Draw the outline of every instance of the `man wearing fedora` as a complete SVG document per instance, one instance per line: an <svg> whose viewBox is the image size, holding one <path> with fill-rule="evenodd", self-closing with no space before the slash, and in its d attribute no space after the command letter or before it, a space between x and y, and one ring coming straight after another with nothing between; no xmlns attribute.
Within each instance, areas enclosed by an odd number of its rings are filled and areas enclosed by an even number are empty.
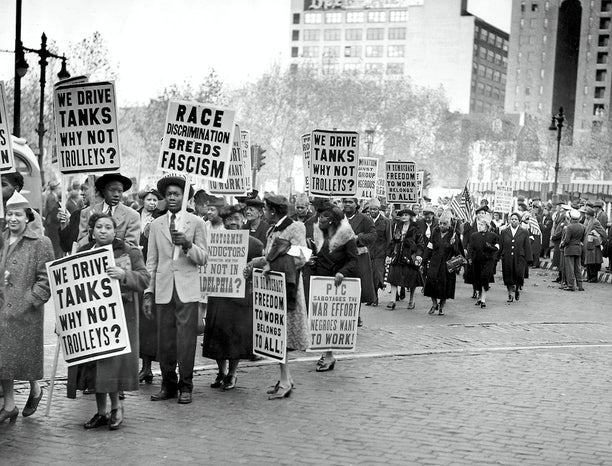
<svg viewBox="0 0 612 466"><path fill-rule="evenodd" d="M570 223L564 230L562 240L560 246L563 251L564 257L565 275L567 284L563 289L567 291L584 291L582 284L582 269L581 265L582 249L582 241L584 237L585 227L580 223L581 213L575 209L570 209Z"/></svg>
<svg viewBox="0 0 612 466"><path fill-rule="evenodd" d="M144 313L147 318L153 318L152 309L154 303L157 309L158 335L158 358L162 374L162 384L160 392L151 396L152 402L176 398L179 391L178 403L187 404L192 402L193 376L198 322L198 302L200 298L200 287L198 266L205 265L207 260L206 231L204 220L196 215L182 210L183 195L187 195L191 198L194 194L192 186L186 193L185 179L177 176L168 176L158 180L157 189L164 197L168 212L154 220L150 226L148 246L147 269L151 276L150 286L145 290L144 301ZM176 371L177 364L179 371L178 378Z"/></svg>
<svg viewBox="0 0 612 466"><path fill-rule="evenodd" d="M135 210L125 206L122 202L123 193L132 187L132 181L128 178L118 173L107 173L95 180L95 188L102 196L104 200L100 203L96 203L88 207L81 212L79 227L78 242L79 246L83 246L89 242L89 234L87 226L90 216L95 212L99 212L110 213L117 225L116 232L116 237L133 246L138 246L140 239L140 216Z"/></svg>

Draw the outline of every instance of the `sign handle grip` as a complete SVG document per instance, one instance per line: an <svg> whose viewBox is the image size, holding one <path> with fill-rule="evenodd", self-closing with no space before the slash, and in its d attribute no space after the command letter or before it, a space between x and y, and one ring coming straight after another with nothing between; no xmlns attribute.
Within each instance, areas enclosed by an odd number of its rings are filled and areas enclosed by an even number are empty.
<svg viewBox="0 0 612 466"><path fill-rule="evenodd" d="M185 187L183 195L181 210L185 213L187 212L187 207L189 199L189 194L191 182L191 175L187 174L185 177ZM178 246L175 246L173 250L173 260L177 260L179 255L180 249ZM179 220L177 227L178 230L182 230L184 226L183 220ZM185 215L181 218L184 219Z"/></svg>

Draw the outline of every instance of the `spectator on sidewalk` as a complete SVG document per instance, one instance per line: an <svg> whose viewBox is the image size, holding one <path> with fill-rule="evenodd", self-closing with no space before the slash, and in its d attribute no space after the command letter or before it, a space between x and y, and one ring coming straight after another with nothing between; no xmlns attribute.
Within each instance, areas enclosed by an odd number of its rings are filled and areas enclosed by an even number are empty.
<svg viewBox="0 0 612 466"><path fill-rule="evenodd" d="M564 253L565 273L567 284L563 289L566 291L584 291L582 284L582 269L581 265L582 249L582 241L584 237L585 227L580 223L581 213L575 209L570 210L570 224L565 228L562 241L560 246Z"/></svg>
<svg viewBox="0 0 612 466"><path fill-rule="evenodd" d="M584 235L582 240L583 246L583 255L584 261L587 271L587 281L590 283L598 283L598 273L603 262L602 245L607 239L607 234L604 228L595 217L595 212L593 208L589 207L585 208Z"/></svg>
<svg viewBox="0 0 612 466"><path fill-rule="evenodd" d="M139 301L133 297L134 293L142 291L149 285L150 280L141 251L137 246L127 244L116 238L116 223L109 213L96 212L89 218L89 225L92 241L80 250L86 250L108 246L112 247L115 260L115 266L107 268L106 272L111 279L118 280L122 294L122 299L130 343L132 349L130 353L97 360L93 372L97 411L95 415L83 425L86 430L106 426L111 430L117 430L124 421L124 408L119 395L124 391L138 391L138 310L134 305ZM84 366L71 366L68 371L67 397L72 398L76 397L76 390L88 388L79 374L81 370L90 371ZM110 413L107 412L107 394L111 401Z"/></svg>
<svg viewBox="0 0 612 466"><path fill-rule="evenodd" d="M43 395L42 389L37 381L43 377L44 303L51 297L45 262L53 260L53 250L50 239L30 228L34 218L29 202L20 193L15 192L7 202L5 214L7 229L2 236L2 253L0 257L0 270L3 274L4 287L4 302L0 309L0 380L4 395L4 403L0 413L0 424L9 419L11 423L15 421L19 411L15 404L14 391L14 380L28 380L30 384L30 392L22 413L24 417L34 414Z"/></svg>
<svg viewBox="0 0 612 466"><path fill-rule="evenodd" d="M150 286L145 290L143 310L147 318L152 318L152 304L157 306L158 338L158 358L162 374L162 384L159 392L151 396L152 401L166 400L177 397L177 392L181 392L177 401L182 404L192 403L193 373L197 335L198 305L200 294L198 265L205 265L207 258L206 231L204 222L200 217L182 210L183 195L187 195L191 198L194 194L191 186L187 189L185 179L177 176L167 176L158 181L157 190L164 196L168 210L167 214L160 216L151 223L148 246L147 270L151 276ZM177 363L179 371L178 378L176 371ZM175 251L179 252L175 260Z"/></svg>

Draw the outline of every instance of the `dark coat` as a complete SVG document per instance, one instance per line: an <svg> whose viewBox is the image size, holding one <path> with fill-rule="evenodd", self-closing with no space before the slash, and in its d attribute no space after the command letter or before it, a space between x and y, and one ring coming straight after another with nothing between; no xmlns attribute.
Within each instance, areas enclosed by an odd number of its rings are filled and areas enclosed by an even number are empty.
<svg viewBox="0 0 612 466"><path fill-rule="evenodd" d="M511 286L515 285L520 286L524 285L525 271L528 263L532 258L531 248L528 231L520 226L513 238L511 227L508 227L501 231L500 240L500 250L499 255L501 259L503 280L506 286Z"/></svg>
<svg viewBox="0 0 612 466"><path fill-rule="evenodd" d="M470 238L470 243L468 251L468 257L471 261L473 277L472 275L473 283L477 289L484 287L488 290L488 284L494 282L495 266L498 250L499 238L497 234L491 231L473 232Z"/></svg>
<svg viewBox="0 0 612 466"><path fill-rule="evenodd" d="M568 226L564 229L563 236L560 247L563 249L564 256L582 256L582 241L584 237L585 228L582 224L575 222L570 222Z"/></svg>
<svg viewBox="0 0 612 466"><path fill-rule="evenodd" d="M249 230L250 236L258 240L262 243L264 248L266 247L267 243L267 233L270 227L268 223L262 219L260 223L256 229L252 231L248 223L242 226L243 229Z"/></svg>
<svg viewBox="0 0 612 466"><path fill-rule="evenodd" d="M427 277L424 289L424 293L426 296L438 299L454 299L456 280L456 273L447 271L446 261L459 254L463 254L463 246L459 235L450 230L443 236L438 226L432 230L431 236L424 254L424 259L429 261L429 265Z"/></svg>
<svg viewBox="0 0 612 466"><path fill-rule="evenodd" d="M375 290L384 288L385 270L385 261L388 247L391 241L391 221L381 214L380 214L374 222L375 227L377 234L377 239L370 249L370 258L372 266L372 277L373 285Z"/></svg>
<svg viewBox="0 0 612 466"><path fill-rule="evenodd" d="M405 235L402 237L402 222L396 222L393 226L392 238L387 250L387 254L391 259L391 265L407 265L414 266L414 260L415 256L423 256L424 248L423 240L415 223L411 222Z"/></svg>
<svg viewBox="0 0 612 466"><path fill-rule="evenodd" d="M75 398L77 389L92 388L85 383L85 377L93 374L86 374L88 366L93 369L94 387L97 393L113 393L121 390L128 391L138 390L139 383L138 376L139 336L138 326L139 320L139 313L135 306L134 292L141 292L149 285L150 275L147 271L143 257L139 248L126 244L120 240L114 240L113 245L113 252L117 266L126 270L126 276L120 282L124 310L131 348L130 353L97 360L91 365L86 364L68 367L67 398ZM85 246L80 250L88 250L95 246L93 242Z"/></svg>
<svg viewBox="0 0 612 466"><path fill-rule="evenodd" d="M148 238L150 223L148 225L145 229L141 229L140 236L140 240L139 244L146 264L148 248ZM152 218L155 219L164 214L165 212L161 210L156 208L152 213ZM137 210L139 217L141 216L143 211L144 207Z"/></svg>
<svg viewBox="0 0 612 466"><path fill-rule="evenodd" d="M73 243L77 242L79 231L79 226L81 211L84 209L82 208L72 212L70 216L69 223L64 228L58 227L59 243L63 251L67 253L71 253Z"/></svg>
<svg viewBox="0 0 612 466"><path fill-rule="evenodd" d="M424 218L421 218L415 222L419 230L420 235L424 238L423 239L424 244L428 244L427 243L431 237L426 235L427 231L427 224ZM432 233L434 228L438 226L438 219L435 217L433 217L432 222L430 226L430 236Z"/></svg>
<svg viewBox="0 0 612 466"><path fill-rule="evenodd" d="M356 212L352 217L348 219L350 226L357 237L356 241L358 249L358 276L361 280L361 302L369 303L373 302L377 299L372 278L372 268L369 249L375 244L377 237L377 233L372 218L368 215Z"/></svg>
<svg viewBox="0 0 612 466"><path fill-rule="evenodd" d="M585 264L601 264L603 261L602 249L601 245L606 243L607 238L607 234L605 230L597 219L593 217L589 219L587 216L587 220L584 225L585 229L583 239L583 255Z"/></svg>
<svg viewBox="0 0 612 466"><path fill-rule="evenodd" d="M6 279L4 306L0 307L0 379L21 380L37 380L43 378L44 303L50 299L49 283L45 263L54 259L53 249L50 239L34 231L28 225L22 238L12 245L8 244L8 230L3 233L3 244L0 270L10 273Z"/></svg>
<svg viewBox="0 0 612 466"><path fill-rule="evenodd" d="M314 275L332 277L339 273L346 277L358 277L358 268L357 263L358 257L356 241L353 236L353 232L348 223L343 221L333 236L329 237L315 233L318 245L318 251L314 266L312 271ZM316 223L315 231L319 230Z"/></svg>

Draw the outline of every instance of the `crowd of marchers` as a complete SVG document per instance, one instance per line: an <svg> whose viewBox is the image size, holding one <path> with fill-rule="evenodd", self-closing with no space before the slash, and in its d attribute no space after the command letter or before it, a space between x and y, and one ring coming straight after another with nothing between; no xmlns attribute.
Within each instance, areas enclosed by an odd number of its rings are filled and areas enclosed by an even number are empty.
<svg viewBox="0 0 612 466"><path fill-rule="evenodd" d="M155 187L131 194L133 181L119 173L101 175L90 183L72 185L65 202L60 203L59 184L50 182L41 216L20 193L24 182L19 172L1 175L5 217L0 247L2 268L0 322L0 378L3 395L0 422L15 422L20 412L14 396L14 380L29 381L31 391L20 413L26 417L34 414L42 398L44 303L51 298L45 263L69 253L110 246L117 262L105 272L120 285L132 352L70 367L66 394L70 399L80 394L95 394L96 412L83 427L118 429L124 421L124 392L137 390L141 383L154 383L153 362L160 364L159 391L151 396L153 403L175 399L179 404L192 404L194 364L198 334L203 334L202 355L216 361L218 372L209 387L228 392L238 387L237 370L240 361L257 358L253 353L253 319L252 276L254 268L285 273L287 300L287 349L307 350L309 339L307 323L310 276L331 276L338 287L346 277L361 279L361 304L378 307L382 289L390 289L390 297L381 306L390 311L403 304L416 311L415 291L419 286L431 302L428 314L445 315L448 301L454 298L457 278L472 285L474 302L481 310L492 304L487 294L500 268L508 302L518 301L531 267L538 267L542 258L552 257L552 264L559 269L558 282L568 291L583 290L582 267L586 267L588 281L596 281L605 255L609 257L609 227L601 200L585 206L559 204L554 208L520 200L516 212L504 215L493 211L484 198L472 217L456 218L450 209L426 204L390 206L378 199L288 197L270 192L260 197L257 191L231 200L192 189L181 176L160 177ZM201 297L198 267L207 264L207 238L212 230L249 230L244 298ZM279 364L279 378L266 392L269 399L278 400L290 397L295 385L288 361ZM337 361L332 351L325 351L316 362L316 373L334 370ZM311 254L296 253L292 245L310 249ZM185 211L183 197L189 198Z"/></svg>

